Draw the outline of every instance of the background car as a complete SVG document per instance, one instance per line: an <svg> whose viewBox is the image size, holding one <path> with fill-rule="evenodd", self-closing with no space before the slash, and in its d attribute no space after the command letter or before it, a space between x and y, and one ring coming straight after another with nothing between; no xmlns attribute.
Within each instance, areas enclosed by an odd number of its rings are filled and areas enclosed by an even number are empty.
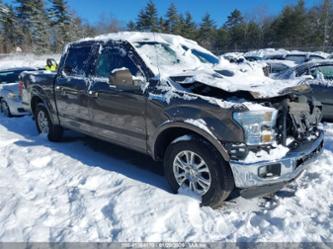
<svg viewBox="0 0 333 249"><path fill-rule="evenodd" d="M285 71L294 67L297 65L294 61L286 60L265 60L262 62L265 62L269 67L269 75L270 77L274 77Z"/></svg>
<svg viewBox="0 0 333 249"><path fill-rule="evenodd" d="M277 76L277 78L284 79L292 79L302 77L312 79L308 81L311 86L312 90L311 96L313 96L318 100L322 102L323 106L323 116L324 120L329 121L333 121L333 64L333 60L325 60L319 61L305 63L288 70L285 72Z"/></svg>
<svg viewBox="0 0 333 249"><path fill-rule="evenodd" d="M8 69L0 71L0 112L7 117L16 116L26 115L27 113L23 107L21 102L21 98L19 94L19 76L22 72L27 71L34 71L39 69L27 67L17 68Z"/></svg>
<svg viewBox="0 0 333 249"><path fill-rule="evenodd" d="M325 57L321 55L316 53L299 52L291 53L293 52L289 53L285 53L270 55L265 57L265 60L286 60L293 61L298 64L299 64L313 60L321 60L326 59Z"/></svg>

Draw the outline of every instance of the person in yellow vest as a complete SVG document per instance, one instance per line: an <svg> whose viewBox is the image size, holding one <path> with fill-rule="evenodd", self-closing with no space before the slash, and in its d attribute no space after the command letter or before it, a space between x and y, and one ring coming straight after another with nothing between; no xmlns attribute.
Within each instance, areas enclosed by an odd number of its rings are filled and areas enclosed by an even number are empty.
<svg viewBox="0 0 333 249"><path fill-rule="evenodd" d="M51 72L56 72L58 68L58 66L55 60L53 59L47 59L47 64L46 62L45 70Z"/></svg>

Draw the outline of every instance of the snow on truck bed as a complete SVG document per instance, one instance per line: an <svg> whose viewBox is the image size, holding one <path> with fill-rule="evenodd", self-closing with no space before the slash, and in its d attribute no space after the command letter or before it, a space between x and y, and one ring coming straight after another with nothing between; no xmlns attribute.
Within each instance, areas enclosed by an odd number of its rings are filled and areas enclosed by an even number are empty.
<svg viewBox="0 0 333 249"><path fill-rule="evenodd" d="M73 133L67 134L63 143L49 143L45 137L37 135L34 124L30 117L8 119L0 116L0 241L12 242L23 241L57 241L118 241L122 242L163 241L173 242L180 241L194 242L239 241L333 241L333 125L326 125L326 142L324 154L296 181L277 193L275 197L267 200L260 198L249 200L238 198L226 202L224 207L214 211L208 207L200 208L197 200L188 196L171 194L162 174L162 168L150 159L134 152Z"/></svg>

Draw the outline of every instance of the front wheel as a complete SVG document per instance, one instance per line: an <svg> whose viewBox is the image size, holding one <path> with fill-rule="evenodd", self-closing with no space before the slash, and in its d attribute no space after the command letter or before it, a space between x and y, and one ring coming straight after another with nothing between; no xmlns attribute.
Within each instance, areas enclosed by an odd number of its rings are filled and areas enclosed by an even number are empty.
<svg viewBox="0 0 333 249"><path fill-rule="evenodd" d="M177 193L180 187L184 187L202 197L202 205L206 206L210 206L214 208L221 206L223 202L227 199L234 187L234 180L230 169L227 164L213 146L201 138L194 137L189 141L181 141L170 144L165 154L164 167L165 175L173 191Z"/></svg>
<svg viewBox="0 0 333 249"><path fill-rule="evenodd" d="M48 139L51 141L60 141L62 137L63 133L63 130L61 126L55 125L53 124L48 112L44 105L45 104L38 104L36 108L35 115L36 126L39 133L47 135Z"/></svg>

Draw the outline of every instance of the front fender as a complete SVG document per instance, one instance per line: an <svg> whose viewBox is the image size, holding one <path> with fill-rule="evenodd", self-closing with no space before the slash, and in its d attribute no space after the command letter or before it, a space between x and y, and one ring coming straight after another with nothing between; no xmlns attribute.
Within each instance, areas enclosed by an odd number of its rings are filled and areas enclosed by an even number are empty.
<svg viewBox="0 0 333 249"><path fill-rule="evenodd" d="M230 159L229 155L227 151L222 144L217 138L212 131L210 131L208 127L204 128L202 122L202 126L198 125L196 125L195 121L194 123L183 121L182 122L178 121L167 121L158 128L157 127L156 131L153 136L150 137L149 140L150 147L152 151L152 154L156 160L155 154L156 155L157 154L155 150L156 148L156 142L158 141L158 137L164 132L169 129L178 128L182 128L199 135L203 137L213 145L220 153L225 161L230 161Z"/></svg>

